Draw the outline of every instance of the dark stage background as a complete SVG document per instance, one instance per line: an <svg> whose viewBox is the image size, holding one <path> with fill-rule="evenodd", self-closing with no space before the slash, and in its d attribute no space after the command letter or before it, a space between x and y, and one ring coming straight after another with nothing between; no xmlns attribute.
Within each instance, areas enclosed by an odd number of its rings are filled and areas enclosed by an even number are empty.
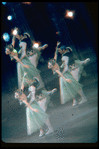
<svg viewBox="0 0 99 149"><path fill-rule="evenodd" d="M47 49L42 52L42 55L46 62L48 58L52 58L54 55L56 43L58 40L60 41L67 46L71 46L78 57L78 58L83 59L82 60L88 57L90 57L92 66L91 65L92 71L96 71L97 67L96 62L96 54L98 53L97 49L97 45L98 19L98 7L97 2L89 2L85 3L77 2L32 2L29 4L25 4L21 2L9 2L9 3L5 5L1 5L1 23L2 21L1 29L1 33L8 32L9 34L11 33L11 29L15 27L15 26L21 28L24 32L28 31L31 35L31 37L37 41L40 41L42 45L46 43L50 46ZM10 40L7 44L2 38L1 46L1 50L2 56L1 55L2 77L2 90L8 90L15 87L17 83L16 78L17 80L16 68L16 64L15 62L11 62L9 57L5 55L5 51L4 49L5 45L11 43L11 37ZM66 9L75 10L75 15L74 19L72 19L64 18L64 14ZM7 15L11 14L15 17L10 21L7 20ZM56 32L60 32L60 35L56 34ZM20 12L18 8L22 8L20 10ZM39 66L40 68L40 63ZM9 83L12 82L14 83Z"/></svg>

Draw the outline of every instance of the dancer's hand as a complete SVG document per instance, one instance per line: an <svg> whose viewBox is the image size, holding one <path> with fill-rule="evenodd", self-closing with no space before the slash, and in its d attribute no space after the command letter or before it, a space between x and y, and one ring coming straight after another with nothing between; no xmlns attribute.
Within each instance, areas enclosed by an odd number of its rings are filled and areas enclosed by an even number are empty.
<svg viewBox="0 0 99 149"><path fill-rule="evenodd" d="M44 47L44 49L48 47L48 44L45 44Z"/></svg>
<svg viewBox="0 0 99 149"><path fill-rule="evenodd" d="M38 113L39 111L37 109L33 109L33 111Z"/></svg>
<svg viewBox="0 0 99 149"><path fill-rule="evenodd" d="M28 68L29 68L31 67L27 65L23 65L23 67Z"/></svg>
<svg viewBox="0 0 99 149"><path fill-rule="evenodd" d="M85 61L85 63L89 62L90 60L90 58L87 58Z"/></svg>
<svg viewBox="0 0 99 149"><path fill-rule="evenodd" d="M71 83L73 81L70 79L66 79L67 82Z"/></svg>
<svg viewBox="0 0 99 149"><path fill-rule="evenodd" d="M59 46L61 42L57 41L57 46Z"/></svg>
<svg viewBox="0 0 99 149"><path fill-rule="evenodd" d="M57 88L54 88L52 91L53 94L56 90L57 92Z"/></svg>

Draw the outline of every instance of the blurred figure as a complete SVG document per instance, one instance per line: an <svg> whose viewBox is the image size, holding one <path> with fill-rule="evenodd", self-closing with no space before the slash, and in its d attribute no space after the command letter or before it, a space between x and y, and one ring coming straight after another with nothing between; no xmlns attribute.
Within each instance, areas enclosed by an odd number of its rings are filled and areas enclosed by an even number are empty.
<svg viewBox="0 0 99 149"><path fill-rule="evenodd" d="M53 74L58 73L59 75L60 92L60 96L61 104L65 104L68 100L69 101L75 97L78 92L80 92L82 96L82 85L76 81L68 70L68 67L67 62L68 62L66 58L65 57L64 55L62 58L62 62L63 61L65 62L61 65L61 69L63 66L64 68L62 72L59 71L59 67L57 63L56 64L55 60L50 60L48 63L48 68L51 69L52 69L53 73ZM85 99L84 97L83 100Z"/></svg>
<svg viewBox="0 0 99 149"><path fill-rule="evenodd" d="M34 113L38 113L38 109L34 107L31 106L27 101L27 97L26 96L21 89L17 89L19 90L15 91L15 97L14 95L15 99L18 99L21 106L23 102L26 106L26 117L27 115L27 109L31 109L30 110L32 114L31 115L30 122ZM27 121L27 134L30 135L31 134L30 129L31 128L29 124L28 123L28 118Z"/></svg>
<svg viewBox="0 0 99 149"><path fill-rule="evenodd" d="M84 67L90 60L90 58L88 58L82 61L78 59L77 60L74 56L74 53L72 52L73 50L69 47L64 46L66 45L60 46L61 42L58 41L57 44L55 53L54 58L57 63L58 53L58 51L61 55L61 57L66 55L69 57L69 62L68 66L70 66L68 68L71 73L76 80L79 81L82 75L85 76L87 76L86 72L84 71ZM67 55L67 52L68 51L71 51L69 52L68 53Z"/></svg>
<svg viewBox="0 0 99 149"><path fill-rule="evenodd" d="M57 91L57 90L55 87L54 89L50 91L44 90L41 91L41 94L40 94L36 96L36 101L37 99L38 103L42 109L46 112L47 108L47 107L51 105L52 106L53 105L50 99L50 97L53 93Z"/></svg>
<svg viewBox="0 0 99 149"><path fill-rule="evenodd" d="M78 60L75 60L74 64L69 66L69 69L74 78L78 81L79 81L82 75L85 76L87 76L86 72L84 71L84 67L90 60L90 58L88 58L82 61Z"/></svg>
<svg viewBox="0 0 99 149"><path fill-rule="evenodd" d="M11 59L11 60L15 59L17 63L18 77L18 87L22 89L23 91L25 86L26 88L32 80L33 82L33 77L37 77L39 74L39 70L35 68L29 60L25 53L25 49L22 49L22 51L23 51L21 56L19 59L17 51L14 49L12 44L6 46L5 51L6 55L9 55Z"/></svg>
<svg viewBox="0 0 99 149"><path fill-rule="evenodd" d="M61 77L60 80L60 89L61 99L61 103L63 104L68 101L68 100L73 99L73 105L71 106L75 106L77 103L77 102L75 98L76 94L78 93L81 97L82 100L78 103L80 104L86 102L87 100L84 94L82 89L82 85L77 81L79 80L76 80L71 73L68 68L68 62L69 58L67 56L63 56L62 59L63 62L61 66L59 67L63 68L62 74L67 78L71 79L72 80L71 84L68 84L68 82L64 82L64 81ZM76 78L78 79L78 75L76 75Z"/></svg>
<svg viewBox="0 0 99 149"><path fill-rule="evenodd" d="M42 127L45 123L48 127L48 130L46 134L45 135L49 135L48 134L53 132L53 127L51 125L48 117L49 117L39 105L35 99L36 99L35 96L36 89L39 87L39 83L38 79L35 78L35 82L31 83L29 88L28 91L30 92L28 96L26 97L29 98L30 98L30 102L29 103L33 109L37 109L38 111L38 113L33 114L35 113L31 112L31 109L27 107L26 111L27 123L28 128L27 131L28 135L29 135L38 130L40 130L40 132L39 137L43 136L44 134Z"/></svg>
<svg viewBox="0 0 99 149"><path fill-rule="evenodd" d="M44 44L43 46L39 46L38 44L38 47L33 46L33 44L31 50L27 50L27 55L32 64L37 68L39 61L44 61L42 57L41 56L41 51L48 47L48 44ZM40 75L39 76L39 80L40 84L39 89L42 88L46 87L45 86L43 81ZM34 44L35 44L35 43L34 42Z"/></svg>
<svg viewBox="0 0 99 149"><path fill-rule="evenodd" d="M19 47L21 48L19 52L18 53L18 54L22 54L20 56L21 61L26 55L34 67L37 67L39 59L41 54L40 51L48 46L46 43L44 46L36 48L33 48L33 43L31 39L29 34L27 32L23 33L20 31L19 30L17 34L13 36L12 40L12 44L14 47L15 43L15 42L16 37L19 41ZM38 79L39 77L40 84L39 88L43 88L44 86L44 84L40 75L39 73L38 75ZM18 82L20 88L20 81L21 79L19 73L20 69L18 65L17 70L18 68ZM39 72L40 74L40 71Z"/></svg>
<svg viewBox="0 0 99 149"><path fill-rule="evenodd" d="M63 56L60 57L66 56L65 59L65 63L64 61L65 65L65 69L69 69L68 70L76 80L77 81L79 81L82 75L86 75L87 76L86 72L84 70L84 65L86 64L91 60L88 58L85 60L81 61L77 59L74 57L74 53L72 52L73 50L69 47L64 46L66 45L60 46L61 42L58 41L57 44L54 58L57 62L58 52ZM80 101L79 104L83 103L83 102L87 101L85 96L83 92L84 91L80 91L81 96L83 96L83 98L81 99L84 99ZM73 105L74 107L77 103L76 99L74 99L73 101Z"/></svg>
<svg viewBox="0 0 99 149"><path fill-rule="evenodd" d="M39 46L39 43L37 47L35 45L35 43L34 43L31 48L31 50L27 50L27 55L32 64L36 67L38 66L39 60L43 61L43 59L41 59L41 51L48 47L48 44L44 44L43 46Z"/></svg>

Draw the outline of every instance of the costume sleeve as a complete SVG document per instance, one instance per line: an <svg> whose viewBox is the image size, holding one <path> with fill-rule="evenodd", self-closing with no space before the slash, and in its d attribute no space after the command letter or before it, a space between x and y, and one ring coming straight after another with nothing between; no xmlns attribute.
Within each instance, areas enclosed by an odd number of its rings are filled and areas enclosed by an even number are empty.
<svg viewBox="0 0 99 149"><path fill-rule="evenodd" d="M69 57L65 56L64 68L62 72L63 73L65 73L68 69L68 67Z"/></svg>
<svg viewBox="0 0 99 149"><path fill-rule="evenodd" d="M62 66L61 64L60 68L64 68L64 63L62 63Z"/></svg>
<svg viewBox="0 0 99 149"><path fill-rule="evenodd" d="M26 97L29 98L31 97L31 93Z"/></svg>
<svg viewBox="0 0 99 149"><path fill-rule="evenodd" d="M29 104L31 104L35 99L35 94L33 94L30 100Z"/></svg>
<svg viewBox="0 0 99 149"><path fill-rule="evenodd" d="M85 59L84 61L80 61L80 64L83 65L85 64Z"/></svg>
<svg viewBox="0 0 99 149"><path fill-rule="evenodd" d="M58 56L58 48L57 46L54 56L55 61L57 62Z"/></svg>
<svg viewBox="0 0 99 149"><path fill-rule="evenodd" d="M52 91L47 91L47 95L51 95L52 93Z"/></svg>
<svg viewBox="0 0 99 149"><path fill-rule="evenodd" d="M25 56L26 55L26 51L27 43L23 42L22 41L19 45L22 51L21 54L21 58Z"/></svg>

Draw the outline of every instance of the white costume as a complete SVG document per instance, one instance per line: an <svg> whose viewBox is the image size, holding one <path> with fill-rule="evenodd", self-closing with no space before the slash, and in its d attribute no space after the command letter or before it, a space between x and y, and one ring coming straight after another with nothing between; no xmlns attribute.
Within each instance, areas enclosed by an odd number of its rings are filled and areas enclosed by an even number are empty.
<svg viewBox="0 0 99 149"><path fill-rule="evenodd" d="M87 62L91 60L89 58L84 61L76 60L75 59L75 64L73 64L73 65L68 67L68 62L69 58L67 56L63 56L62 59L62 61L64 61L62 65L61 64L61 68L64 68L62 73L64 73L68 70L72 75L74 79L78 82L79 82L81 76L83 71L83 65L87 63ZM87 101L87 100L83 92L82 88L81 88L78 93L78 95L79 93L82 99L80 103L79 101L79 105L80 104ZM74 98L73 102L73 106L75 106L77 103L77 102ZM76 88L78 86L75 86L75 90Z"/></svg>
<svg viewBox="0 0 99 149"><path fill-rule="evenodd" d="M50 100L50 96L57 90L55 87L54 89L50 91L44 90L42 90L42 94L36 96L36 98L38 101L38 103L42 109L46 112L48 105L52 104Z"/></svg>
<svg viewBox="0 0 99 149"><path fill-rule="evenodd" d="M29 59L33 65L37 68L39 59L40 59L41 52L40 51L48 44L44 44L43 46L36 48L32 47L33 49L33 51L35 51L33 55L31 54L33 52L30 53L31 55L28 56ZM40 85L38 88L39 89L45 87L42 79L40 75L38 77Z"/></svg>
<svg viewBox="0 0 99 149"><path fill-rule="evenodd" d="M79 81L83 72L83 68L85 64L87 64L90 60L88 57L87 59L83 61L77 60L75 60L75 65L71 66L70 71L73 77L78 81Z"/></svg>

